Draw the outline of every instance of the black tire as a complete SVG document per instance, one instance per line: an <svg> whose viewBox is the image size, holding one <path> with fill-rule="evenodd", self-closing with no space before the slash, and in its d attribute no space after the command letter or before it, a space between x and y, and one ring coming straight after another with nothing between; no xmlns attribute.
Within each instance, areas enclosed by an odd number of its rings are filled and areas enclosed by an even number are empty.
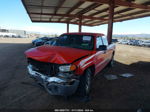
<svg viewBox="0 0 150 112"><path fill-rule="evenodd" d="M80 81L79 86L77 91L77 95L82 96L80 97L89 96L90 95L91 89L91 81L92 77L91 73L92 75L91 69L86 69L86 70L82 76L80 77Z"/></svg>

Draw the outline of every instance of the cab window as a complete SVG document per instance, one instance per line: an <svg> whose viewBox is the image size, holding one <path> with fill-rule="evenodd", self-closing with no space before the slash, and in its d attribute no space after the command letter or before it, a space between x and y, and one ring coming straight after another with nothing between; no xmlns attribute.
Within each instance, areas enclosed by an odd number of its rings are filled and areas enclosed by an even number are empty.
<svg viewBox="0 0 150 112"><path fill-rule="evenodd" d="M104 45L108 46L108 42L106 37L104 36L102 36L102 40Z"/></svg>
<svg viewBox="0 0 150 112"><path fill-rule="evenodd" d="M99 48L100 45L103 45L102 39L99 35L96 39L96 48Z"/></svg>

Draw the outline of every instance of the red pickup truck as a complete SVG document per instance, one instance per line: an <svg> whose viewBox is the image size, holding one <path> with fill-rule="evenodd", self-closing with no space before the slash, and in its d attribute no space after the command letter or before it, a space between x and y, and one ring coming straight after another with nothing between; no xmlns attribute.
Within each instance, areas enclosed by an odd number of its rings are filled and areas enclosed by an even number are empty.
<svg viewBox="0 0 150 112"><path fill-rule="evenodd" d="M57 95L68 96L73 94L76 93L80 95L85 96L89 94L91 89L91 81L92 77L102 70L106 65L112 65L114 53L115 53L115 45L113 44L108 45L107 39L103 34L97 33L66 33L64 34L63 34L57 39L53 45L45 45L27 50L25 53L26 56L28 61L28 64L27 68L28 68L29 75L33 78L39 83L44 86L47 91L52 95Z"/></svg>

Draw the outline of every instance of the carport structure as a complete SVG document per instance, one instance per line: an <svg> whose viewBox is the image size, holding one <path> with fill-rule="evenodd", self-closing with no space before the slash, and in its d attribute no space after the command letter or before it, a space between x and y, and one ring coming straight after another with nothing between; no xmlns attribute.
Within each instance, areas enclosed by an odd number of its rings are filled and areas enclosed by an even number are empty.
<svg viewBox="0 0 150 112"><path fill-rule="evenodd" d="M32 22L37 22L58 23L66 23L67 25L67 32L69 32L69 24L75 24L79 25L79 32L81 32L82 28L81 26L96 26L104 24L108 24L108 32L107 34L108 42L111 43L113 27L113 22L119 22L123 21L128 20L150 16L150 0L22 0L22 2Z"/></svg>

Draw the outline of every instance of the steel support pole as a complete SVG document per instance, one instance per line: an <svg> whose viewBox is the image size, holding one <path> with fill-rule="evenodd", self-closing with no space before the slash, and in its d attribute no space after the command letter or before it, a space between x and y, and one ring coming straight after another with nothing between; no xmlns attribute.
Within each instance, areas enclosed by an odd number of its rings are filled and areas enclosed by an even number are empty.
<svg viewBox="0 0 150 112"><path fill-rule="evenodd" d="M67 33L69 33L69 21L67 24Z"/></svg>
<svg viewBox="0 0 150 112"><path fill-rule="evenodd" d="M82 17L80 17L79 20L79 32L82 32Z"/></svg>
<svg viewBox="0 0 150 112"><path fill-rule="evenodd" d="M115 1L113 0L109 0L109 15L108 26L108 30L107 35L108 43L110 44L112 40L113 26L113 21L114 13Z"/></svg>

